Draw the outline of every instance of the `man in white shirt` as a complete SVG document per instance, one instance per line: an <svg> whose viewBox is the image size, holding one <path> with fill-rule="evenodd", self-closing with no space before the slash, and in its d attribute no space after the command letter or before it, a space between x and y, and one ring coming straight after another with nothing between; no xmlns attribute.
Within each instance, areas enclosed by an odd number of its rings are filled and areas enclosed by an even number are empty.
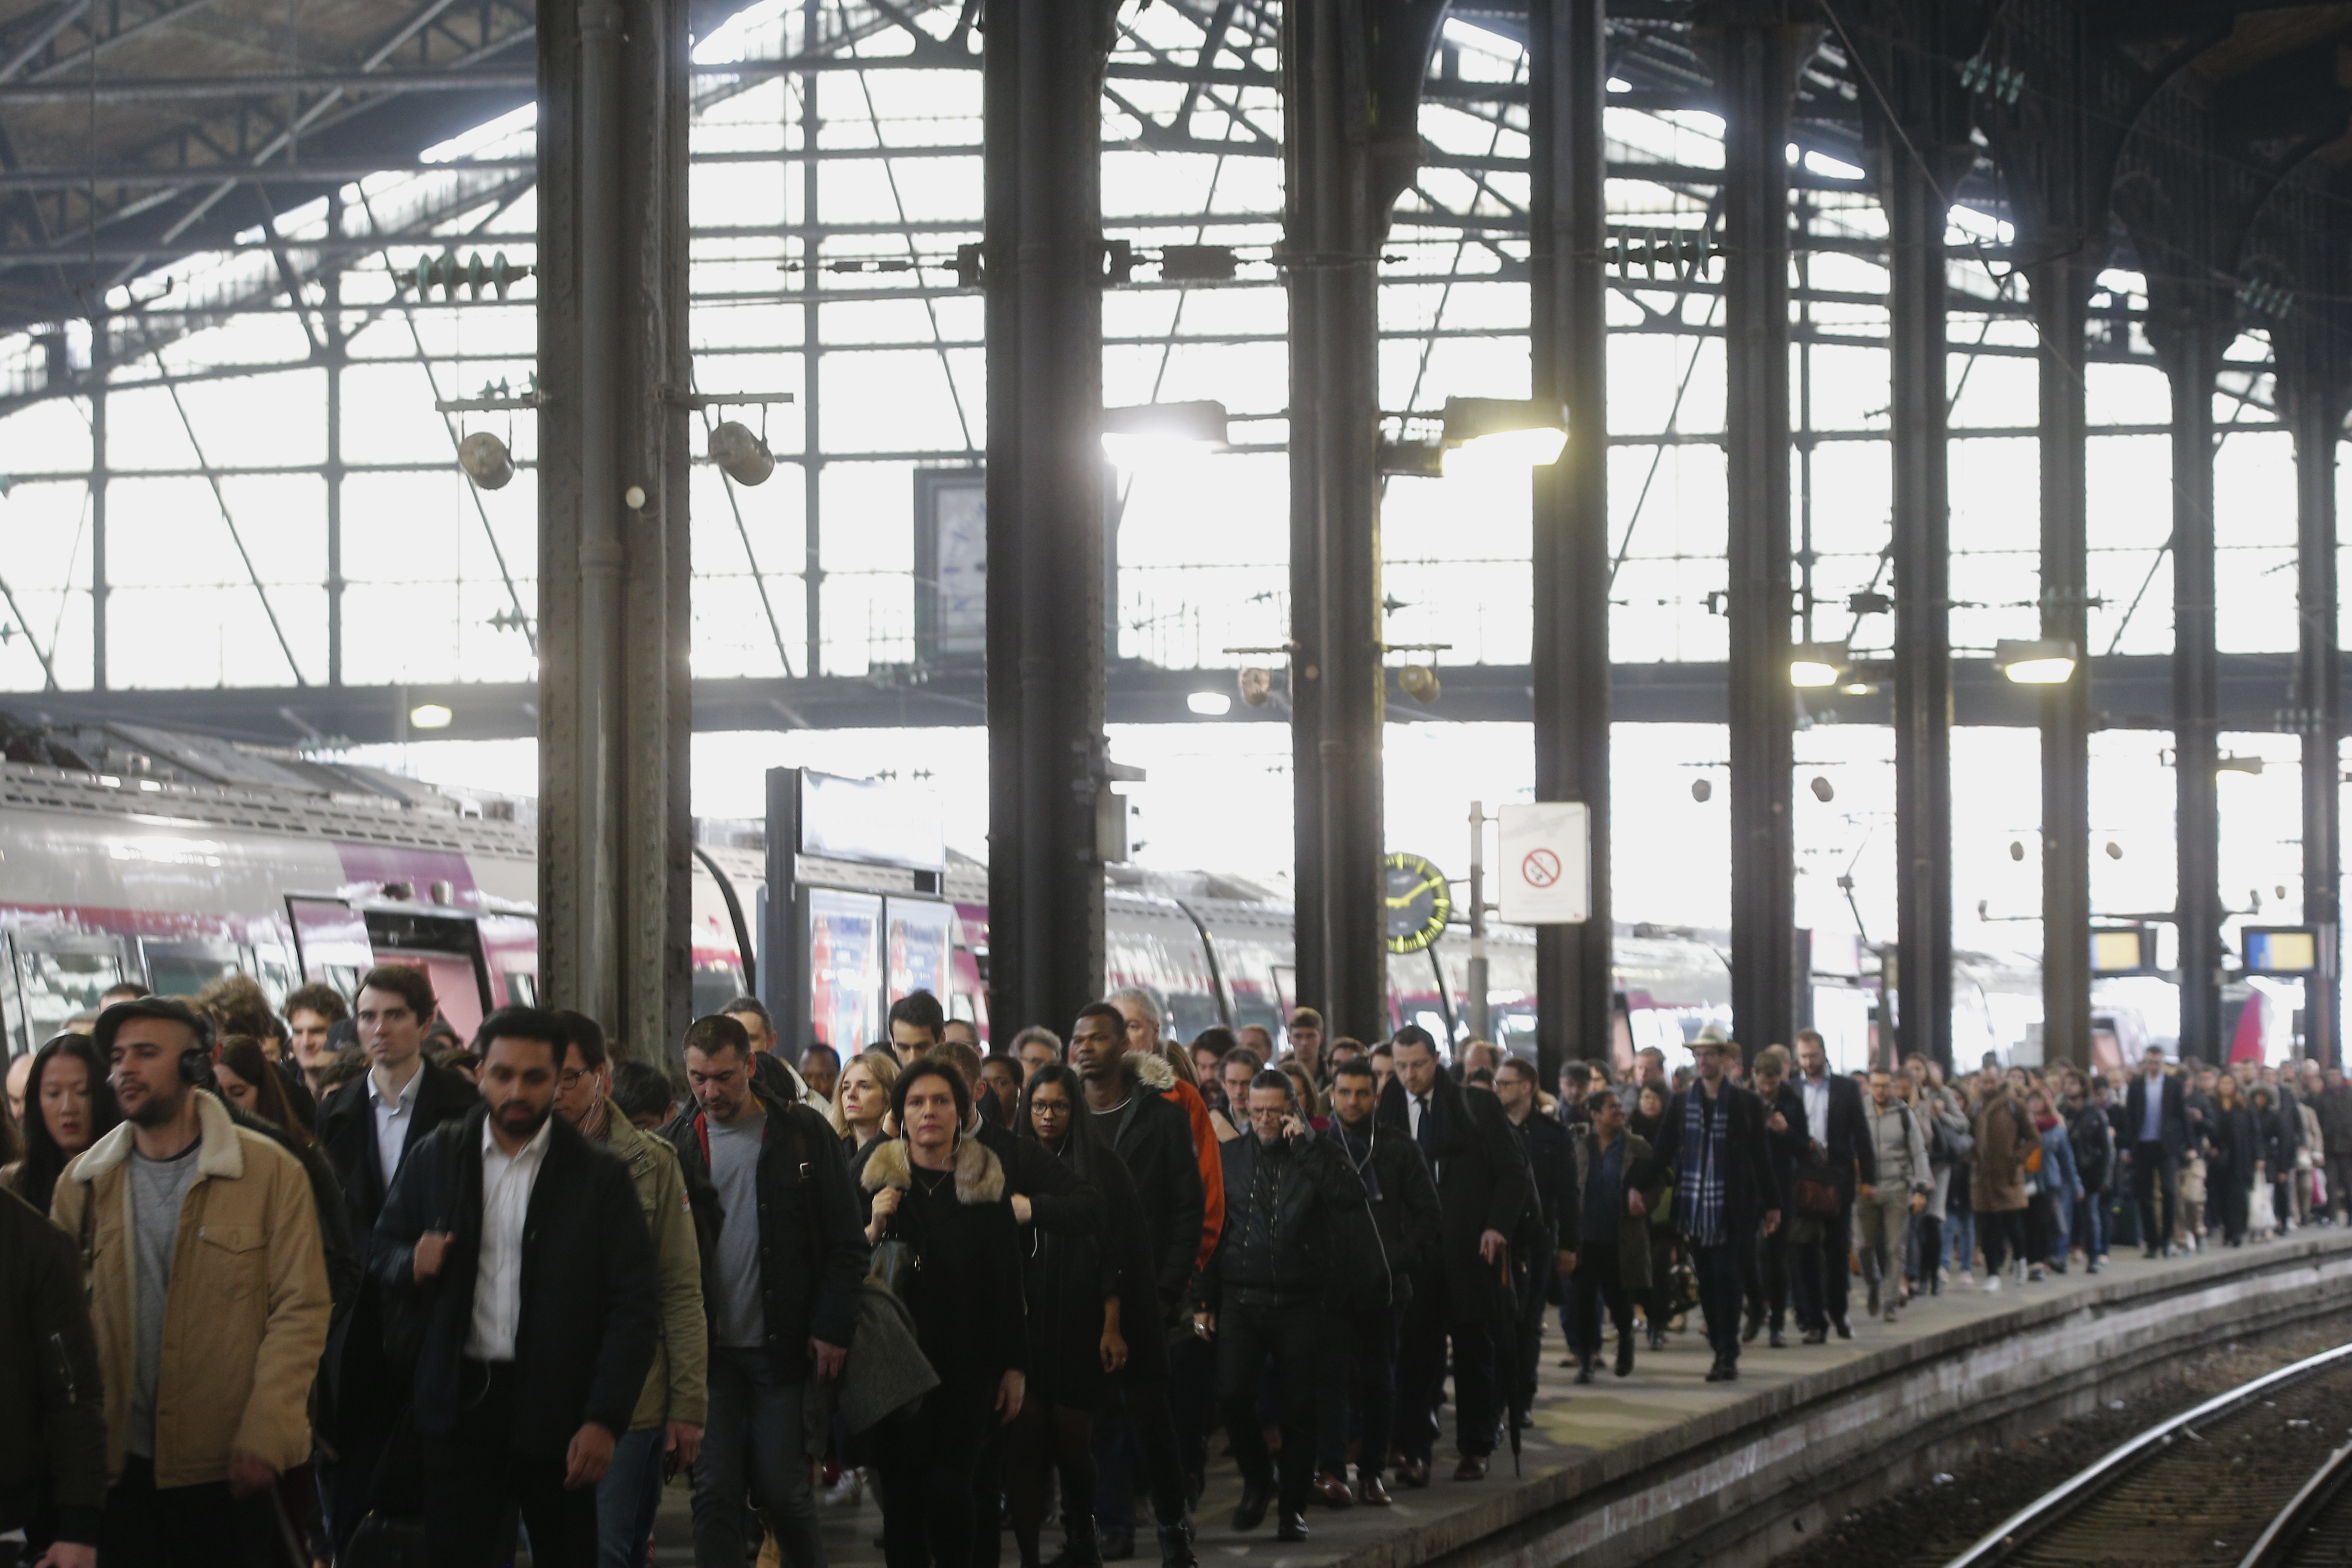
<svg viewBox="0 0 2352 1568"><path fill-rule="evenodd" d="M657 1263L628 1170L552 1110L567 1032L560 1018L535 1008L509 1007L483 1024L482 1104L412 1150L377 1226L371 1266L390 1298L413 1302L426 1319L415 1382L414 1416L421 1437L430 1560L457 1568L488 1568L501 1542L503 1521L518 1507L529 1530L534 1561L549 1568L592 1568L596 1560L596 1488L631 1420L656 1348Z"/></svg>

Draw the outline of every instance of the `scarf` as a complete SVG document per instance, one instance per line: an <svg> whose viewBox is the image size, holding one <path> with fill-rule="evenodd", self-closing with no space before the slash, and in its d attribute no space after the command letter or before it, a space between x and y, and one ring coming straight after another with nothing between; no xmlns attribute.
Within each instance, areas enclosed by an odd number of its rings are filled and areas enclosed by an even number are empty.
<svg viewBox="0 0 2352 1568"><path fill-rule="evenodd" d="M1686 1094L1675 1194L1675 1211L1682 1218L1682 1231L1695 1246L1718 1246L1726 1241L1724 1173L1727 1167L1727 1084L1721 1092L1710 1116L1704 1087L1696 1081Z"/></svg>
<svg viewBox="0 0 2352 1568"><path fill-rule="evenodd" d="M2033 1118L2034 1124L2038 1131L2045 1132L2056 1127L2060 1123L2057 1115L2045 1113Z"/></svg>

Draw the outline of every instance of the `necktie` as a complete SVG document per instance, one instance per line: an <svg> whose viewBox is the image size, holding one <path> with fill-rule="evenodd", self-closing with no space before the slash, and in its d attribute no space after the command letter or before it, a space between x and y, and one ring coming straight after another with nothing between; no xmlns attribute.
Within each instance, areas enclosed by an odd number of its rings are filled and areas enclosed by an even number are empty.
<svg viewBox="0 0 2352 1568"><path fill-rule="evenodd" d="M1433 1124L1427 1095L1415 1096L1415 1103L1419 1110L1415 1131L1415 1140L1425 1154L1429 1153L1433 1141Z"/></svg>

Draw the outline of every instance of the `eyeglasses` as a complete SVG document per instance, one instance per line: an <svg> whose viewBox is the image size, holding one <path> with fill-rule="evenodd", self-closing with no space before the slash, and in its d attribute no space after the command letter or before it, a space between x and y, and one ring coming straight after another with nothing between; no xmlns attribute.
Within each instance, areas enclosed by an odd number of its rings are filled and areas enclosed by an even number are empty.
<svg viewBox="0 0 2352 1568"><path fill-rule="evenodd" d="M560 1080L563 1088L570 1089L575 1087L583 1079L593 1076L594 1069L583 1068L562 1069L560 1075Z"/></svg>

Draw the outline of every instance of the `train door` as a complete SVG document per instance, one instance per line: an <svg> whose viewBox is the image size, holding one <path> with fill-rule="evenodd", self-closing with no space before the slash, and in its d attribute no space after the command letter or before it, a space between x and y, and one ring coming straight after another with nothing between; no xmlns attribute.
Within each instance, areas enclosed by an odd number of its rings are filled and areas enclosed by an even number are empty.
<svg viewBox="0 0 2352 1568"><path fill-rule="evenodd" d="M364 919L343 900L289 894L286 900L290 924L295 936L297 964L304 982L327 984L350 1001L354 1000L359 980L374 961Z"/></svg>
<svg viewBox="0 0 2352 1568"><path fill-rule="evenodd" d="M100 996L131 975L131 966L122 941L110 935L64 931L46 932L18 931L7 934L6 955L16 984L16 1005L10 1010L9 1023L14 1053L30 1052L63 1029L69 1017L97 1012Z"/></svg>
<svg viewBox="0 0 2352 1568"><path fill-rule="evenodd" d="M374 963L404 964L425 972L432 985L442 1015L462 1040L470 1041L491 1005L491 993L480 931L473 917L405 909L369 909L362 915Z"/></svg>

